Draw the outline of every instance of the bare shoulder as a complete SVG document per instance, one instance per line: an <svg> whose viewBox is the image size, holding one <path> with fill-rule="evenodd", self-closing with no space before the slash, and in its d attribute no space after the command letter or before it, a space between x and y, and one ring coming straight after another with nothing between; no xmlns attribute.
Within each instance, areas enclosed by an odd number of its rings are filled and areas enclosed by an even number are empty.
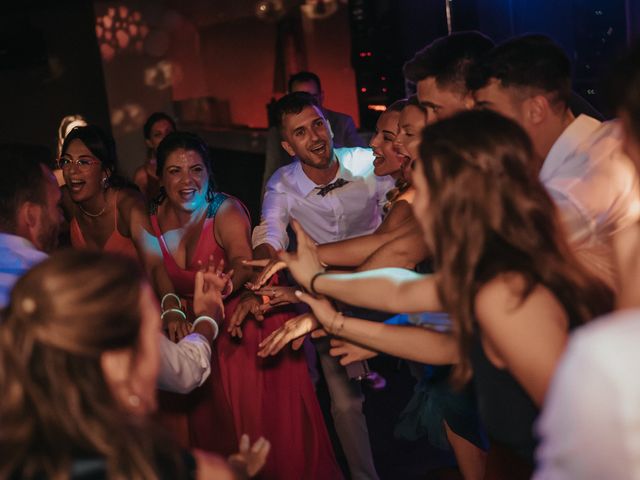
<svg viewBox="0 0 640 480"><path fill-rule="evenodd" d="M564 310L561 304L552 292L544 286L539 284L535 285L527 297L523 299L523 295L527 286L527 281L522 273L514 272L507 272L497 276L482 286L478 292L474 302L476 316L481 325L493 322L498 322L508 317L513 318L521 315L528 316L530 312L535 312L535 316L546 316L550 318L557 315L565 317Z"/></svg>
<svg viewBox="0 0 640 480"><path fill-rule="evenodd" d="M197 467L196 479L199 480L215 479L220 480L233 480L235 477L233 471L227 462L220 456L198 450L194 450L193 453L196 461Z"/></svg>
<svg viewBox="0 0 640 480"><path fill-rule="evenodd" d="M247 211L243 205L238 199L229 196L223 201L218 210L215 217L222 218L226 220L239 220L248 221Z"/></svg>

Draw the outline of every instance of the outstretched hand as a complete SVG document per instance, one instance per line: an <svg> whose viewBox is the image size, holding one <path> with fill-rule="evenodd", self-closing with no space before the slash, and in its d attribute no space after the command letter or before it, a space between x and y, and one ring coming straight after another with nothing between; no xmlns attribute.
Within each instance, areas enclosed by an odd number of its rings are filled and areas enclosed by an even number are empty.
<svg viewBox="0 0 640 480"><path fill-rule="evenodd" d="M355 344L338 338L333 338L330 342L331 347L329 351L330 355L336 357L340 357L339 361L341 365L345 366L352 363L369 359L378 355L378 353Z"/></svg>
<svg viewBox="0 0 640 480"><path fill-rule="evenodd" d="M306 313L289 320L273 332L259 344L260 349L257 355L264 358L270 355L276 355L284 346L293 341L292 346L293 350L298 350L302 345L304 341L305 335L319 327L319 323L313 314Z"/></svg>
<svg viewBox="0 0 640 480"><path fill-rule="evenodd" d="M309 294L300 291L296 291L295 294L301 301L309 305L318 321L327 332L332 333L331 329L339 313L335 309L329 300L324 297L317 298Z"/></svg>
<svg viewBox="0 0 640 480"><path fill-rule="evenodd" d="M310 289L310 282L315 273L325 270L319 258L316 244L304 231L297 221L292 220L292 226L297 238L297 249L295 253L279 252L279 257L287 266L297 282L308 290Z"/></svg>
<svg viewBox="0 0 640 480"><path fill-rule="evenodd" d="M251 446L248 434L243 434L240 440L238 453L234 454L229 457L229 463L236 469L250 477L255 476L262 469L266 462L267 457L271 447L270 442L263 437L261 437Z"/></svg>
<svg viewBox="0 0 640 480"><path fill-rule="evenodd" d="M193 308L196 316L205 315L220 319L224 317L224 306L222 296L222 292L228 287L233 270L224 274L224 260L220 260L215 267L211 256L206 266L201 266L200 270L196 272L193 303Z"/></svg>
<svg viewBox="0 0 640 480"><path fill-rule="evenodd" d="M253 293L249 291L242 294L239 302L230 318L227 330L232 337L242 338L242 325L248 315L253 315L256 320L260 321L264 321L264 315L259 307L262 305L260 298Z"/></svg>
<svg viewBox="0 0 640 480"><path fill-rule="evenodd" d="M296 287L280 286L267 286L255 291L256 294L269 299L268 303L263 303L260 307L260 312L265 313L274 308L280 306L299 302L299 301L295 294Z"/></svg>
<svg viewBox="0 0 640 480"><path fill-rule="evenodd" d="M287 267L286 263L279 259L262 259L260 260L247 260L243 261L243 264L255 267L259 267L263 268L256 280L253 282L249 282L245 285L250 289L255 290L259 289L266 285L272 276Z"/></svg>

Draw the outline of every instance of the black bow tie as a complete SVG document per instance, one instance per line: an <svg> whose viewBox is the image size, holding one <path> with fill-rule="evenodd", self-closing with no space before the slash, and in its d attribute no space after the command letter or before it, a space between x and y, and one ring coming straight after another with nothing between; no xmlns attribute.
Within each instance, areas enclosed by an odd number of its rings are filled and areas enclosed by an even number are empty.
<svg viewBox="0 0 640 480"><path fill-rule="evenodd" d="M318 190L317 194L323 197L333 190L342 187L350 182L341 178L339 178L333 182L321 187L314 187Z"/></svg>

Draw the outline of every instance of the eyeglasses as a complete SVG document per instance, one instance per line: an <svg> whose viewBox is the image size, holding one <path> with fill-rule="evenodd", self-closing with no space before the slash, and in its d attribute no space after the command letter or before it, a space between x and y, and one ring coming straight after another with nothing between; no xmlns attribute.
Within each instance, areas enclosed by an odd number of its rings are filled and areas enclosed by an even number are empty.
<svg viewBox="0 0 640 480"><path fill-rule="evenodd" d="M58 163L60 168L64 170L68 170L75 164L79 170L84 171L88 170L91 165L102 163L96 159L86 158L82 158L75 160L69 157L61 157Z"/></svg>

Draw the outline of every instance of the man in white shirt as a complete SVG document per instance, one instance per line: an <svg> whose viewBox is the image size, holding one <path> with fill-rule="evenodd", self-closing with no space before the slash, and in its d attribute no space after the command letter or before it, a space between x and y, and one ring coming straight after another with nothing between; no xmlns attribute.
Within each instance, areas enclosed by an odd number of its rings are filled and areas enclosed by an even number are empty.
<svg viewBox="0 0 640 480"><path fill-rule="evenodd" d="M277 170L267 183L263 202L261 223L254 229L252 241L256 258L275 258L275 251L288 248L287 227L292 219L296 219L316 242L323 243L345 239L373 232L381 222L382 206L386 193L394 184L389 177L376 177L373 172L373 156L371 150L359 148L334 149L331 130L314 96L304 92L294 92L280 99L277 104L277 119L283 137L282 146L288 154L298 160ZM363 397L358 384L349 381L345 371L334 357L329 356L326 346L319 345L320 359L330 393L334 423L354 479L377 479L370 447L366 422L362 409ZM252 312L259 306L259 299L249 292L243 301L251 304Z"/></svg>
<svg viewBox="0 0 640 480"><path fill-rule="evenodd" d="M48 158L48 151L39 147L15 144L0 145L0 160L8 167L0 177L0 309L9 303L11 290L18 278L33 266L47 258L47 254L55 249L63 217L60 205L61 193L54 175L46 165ZM158 382L160 388L180 393L187 393L203 383L210 373L210 363L212 334L208 323L204 322L197 326L194 332L175 344L160 334L161 345L161 367Z"/></svg>
<svg viewBox="0 0 640 480"><path fill-rule="evenodd" d="M536 163L532 166L558 206L571 243L584 265L614 288L618 288L616 258L614 252L615 239L640 218L640 203L638 177L632 163L622 149L622 136L618 124L602 123L585 115L575 117L568 107L571 90L570 63L563 50L547 37L539 35L528 35L505 42L496 47L477 63L468 78L468 86L472 90L477 108L489 108L515 120L527 131L533 143Z"/></svg>
<svg viewBox="0 0 640 480"><path fill-rule="evenodd" d="M637 279L640 268L640 228L635 224L626 253L633 252L621 273L622 298L627 309L605 316L578 330L573 336L553 380L537 425L541 443L537 451L538 468L534 476L534 480L553 480L640 479L640 384L635 369L640 362L638 343L640 336L640 298ZM616 68L612 88L621 122L624 149L640 170L640 46L637 46Z"/></svg>

